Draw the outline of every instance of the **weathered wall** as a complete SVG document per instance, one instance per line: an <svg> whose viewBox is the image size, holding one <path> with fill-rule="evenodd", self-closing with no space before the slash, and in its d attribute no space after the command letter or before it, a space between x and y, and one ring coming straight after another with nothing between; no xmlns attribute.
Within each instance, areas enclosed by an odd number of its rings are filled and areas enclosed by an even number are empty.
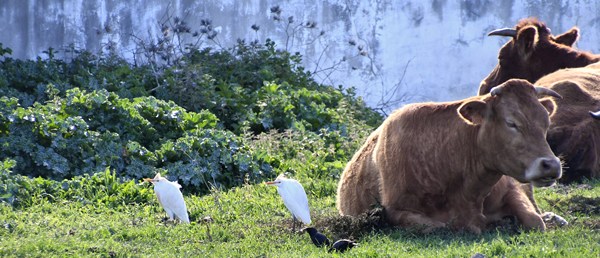
<svg viewBox="0 0 600 258"><path fill-rule="evenodd" d="M600 5L597 1L525 0L497 1L490 0L452 1L447 0L411 1L376 0L370 1L348 0L205 0L201 1L183 0L166 1L154 0L39 0L1 0L0 5L0 42L13 50L13 58L35 58L50 47L61 49L69 44L94 51L111 41L124 57L131 58L135 43L134 37L155 38L160 33L159 22L168 16L183 18L193 29L199 26L201 19L211 19L219 34L216 39L224 46L229 46L239 38L264 41L267 37L274 39L283 49L287 38L283 25L273 21L270 7L280 5L283 17L294 16L294 21L316 21L318 28L300 30L293 41L288 41L288 50L303 52L307 68L319 70L332 66L336 68L317 73L317 79L330 84L352 86L374 106L383 102L398 100L394 107L407 102L455 100L476 94L478 83L494 67L498 49L507 39L485 36L488 31L501 27L512 27L521 17L536 16L546 22L556 34L576 25L582 30L579 48L600 53ZM256 32L249 27L255 23L261 28ZM358 46L362 48L363 55L359 54ZM343 58L344 62L333 66ZM319 38L321 29L325 34Z"/></svg>

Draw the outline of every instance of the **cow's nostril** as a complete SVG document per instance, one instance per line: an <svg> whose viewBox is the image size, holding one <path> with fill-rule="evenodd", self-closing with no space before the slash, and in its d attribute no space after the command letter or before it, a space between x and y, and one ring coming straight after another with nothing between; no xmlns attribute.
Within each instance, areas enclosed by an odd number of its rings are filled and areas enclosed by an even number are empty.
<svg viewBox="0 0 600 258"><path fill-rule="evenodd" d="M549 160L545 159L546 160L542 160L542 165L541 163L543 170L548 170L552 168L552 166Z"/></svg>
<svg viewBox="0 0 600 258"><path fill-rule="evenodd" d="M550 171L558 169L560 166L560 164L557 160L553 159L543 159L541 162L542 169L545 171Z"/></svg>

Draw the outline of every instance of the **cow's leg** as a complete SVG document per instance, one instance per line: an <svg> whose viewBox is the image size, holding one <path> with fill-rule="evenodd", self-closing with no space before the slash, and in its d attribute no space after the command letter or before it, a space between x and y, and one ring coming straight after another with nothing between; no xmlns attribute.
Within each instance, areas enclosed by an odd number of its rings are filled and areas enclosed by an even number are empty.
<svg viewBox="0 0 600 258"><path fill-rule="evenodd" d="M475 208L466 209L461 211L457 216L455 214L455 219L451 222L452 226L456 229L463 229L465 228L470 231L476 234L481 234L482 230L485 226L487 221L486 216L482 215L481 209Z"/></svg>
<svg viewBox="0 0 600 258"><path fill-rule="evenodd" d="M559 226L563 226L568 225L568 221L562 217L552 212L547 212L541 213L541 212L537 205L533 195L533 186L530 184L522 184L521 187L522 188L538 214L541 214L541 218L546 222L551 222L555 223Z"/></svg>
<svg viewBox="0 0 600 258"><path fill-rule="evenodd" d="M525 229L538 229L544 232L546 225L541 217L533 195L533 190L531 184L524 184L518 183L515 179L504 176L492 189L491 193L486 199L484 203L484 212L489 224L506 216L515 216Z"/></svg>
<svg viewBox="0 0 600 258"><path fill-rule="evenodd" d="M517 190L518 189L514 189L509 193L508 193L505 199L506 203L510 210L512 215L516 216L520 223L527 229L537 229L541 231L545 231L546 226L543 220L539 214L536 210L536 206L532 203L527 194Z"/></svg>
<svg viewBox="0 0 600 258"><path fill-rule="evenodd" d="M534 195L534 191L533 186L531 183L528 183L524 184L520 184L521 189L522 189L527 196L534 208L538 214L541 214L541 212L535 200Z"/></svg>
<svg viewBox="0 0 600 258"><path fill-rule="evenodd" d="M386 209L386 215L390 224L403 227L423 227L423 232L426 233L430 232L435 229L445 227L445 223L435 220L421 213L417 212L401 210L394 209L390 210Z"/></svg>

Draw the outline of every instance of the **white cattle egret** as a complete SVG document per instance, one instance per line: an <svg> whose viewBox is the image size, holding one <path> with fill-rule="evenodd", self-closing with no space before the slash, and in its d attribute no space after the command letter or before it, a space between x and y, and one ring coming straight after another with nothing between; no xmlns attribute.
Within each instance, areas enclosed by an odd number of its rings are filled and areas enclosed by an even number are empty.
<svg viewBox="0 0 600 258"><path fill-rule="evenodd" d="M278 186L277 187L278 192L282 199L285 205L292 214L293 219L292 224L294 232L295 230L295 223L297 219L301 220L305 224L310 224L311 222L310 214L307 196L302 185L297 181L293 179L287 179L284 175L279 175L274 181L266 182L266 184Z"/></svg>
<svg viewBox="0 0 600 258"><path fill-rule="evenodd" d="M187 211L185 202L182 194L180 190L181 186L176 182L172 182L161 176L158 172L154 178L145 178L144 181L151 182L154 186L154 190L158 200L161 205L168 215L171 222L175 217L184 223L190 223Z"/></svg>

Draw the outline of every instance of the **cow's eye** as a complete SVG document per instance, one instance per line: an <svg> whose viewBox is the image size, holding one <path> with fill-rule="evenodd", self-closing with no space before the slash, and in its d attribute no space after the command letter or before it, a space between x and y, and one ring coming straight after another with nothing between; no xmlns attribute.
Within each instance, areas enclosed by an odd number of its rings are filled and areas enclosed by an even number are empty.
<svg viewBox="0 0 600 258"><path fill-rule="evenodd" d="M507 127L509 127L509 128L517 130L518 128L517 124L515 122L507 120L506 123Z"/></svg>

